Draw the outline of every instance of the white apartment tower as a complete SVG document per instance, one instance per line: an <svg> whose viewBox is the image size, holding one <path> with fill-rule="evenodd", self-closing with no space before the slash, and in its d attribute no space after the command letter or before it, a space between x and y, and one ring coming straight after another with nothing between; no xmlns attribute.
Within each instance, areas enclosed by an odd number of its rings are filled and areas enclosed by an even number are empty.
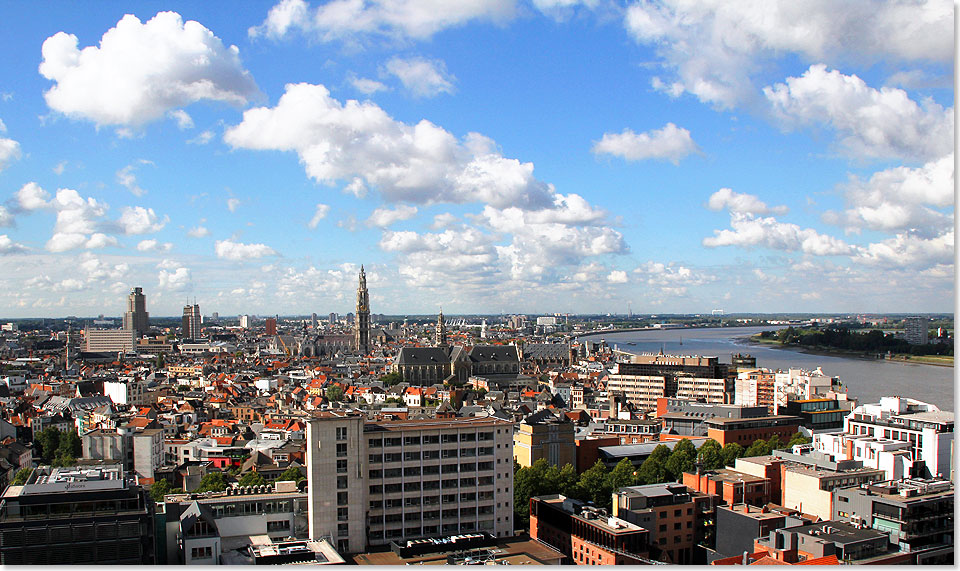
<svg viewBox="0 0 960 571"><path fill-rule="evenodd" d="M468 532L487 532L497 537L513 536L513 423L493 418L468 418L425 420L367 421L362 414L325 411L310 420L307 429L307 456L310 538L332 537L339 552L358 553L371 547L420 538L443 537Z"/></svg>

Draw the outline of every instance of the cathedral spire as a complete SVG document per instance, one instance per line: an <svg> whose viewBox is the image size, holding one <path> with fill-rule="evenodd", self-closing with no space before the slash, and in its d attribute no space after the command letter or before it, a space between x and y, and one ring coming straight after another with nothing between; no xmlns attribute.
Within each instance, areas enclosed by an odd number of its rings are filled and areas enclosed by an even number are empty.
<svg viewBox="0 0 960 571"><path fill-rule="evenodd" d="M435 342L437 346L447 346L447 339L444 318L441 306L437 321L435 337Z"/></svg>
<svg viewBox="0 0 960 571"><path fill-rule="evenodd" d="M370 323L369 294L367 288L365 271L362 264L359 274L355 323L355 348L357 352L364 354L369 351Z"/></svg>

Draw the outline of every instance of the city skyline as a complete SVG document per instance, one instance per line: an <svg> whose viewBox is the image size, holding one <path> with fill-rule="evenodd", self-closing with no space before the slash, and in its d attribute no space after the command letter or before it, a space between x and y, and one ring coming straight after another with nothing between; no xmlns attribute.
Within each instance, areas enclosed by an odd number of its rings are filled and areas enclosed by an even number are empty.
<svg viewBox="0 0 960 571"><path fill-rule="evenodd" d="M692 9L679 2L526 1L488 0L418 9L418 3L283 1L258 3L237 14L195 2L147 2L91 9L57 1L41 16L28 5L7 5L0 42L10 56L0 75L0 302L9 318L123 314L123 296L142 286L150 315L177 316L187 298L223 315L350 311L362 262L369 282L371 314L460 314L533 313L706 313L721 307L729 313L948 313L954 311L953 188L953 3L945 2L702 4Z"/></svg>

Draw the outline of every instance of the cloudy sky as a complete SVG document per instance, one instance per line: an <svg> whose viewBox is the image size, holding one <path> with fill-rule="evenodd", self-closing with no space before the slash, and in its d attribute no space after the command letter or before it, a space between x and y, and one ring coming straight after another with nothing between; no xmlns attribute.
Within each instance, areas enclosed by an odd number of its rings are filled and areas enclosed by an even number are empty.
<svg viewBox="0 0 960 571"><path fill-rule="evenodd" d="M679 312L740 311L943 312L954 308L954 7L950 1L688 0L284 0L243 3L239 13L219 2L78 2L4 3L0 36L0 313L4 317L120 314L130 287L143 286L152 315L178 315L185 300L196 298L205 314L350 312L359 264L366 264L374 313L475 312Z"/></svg>

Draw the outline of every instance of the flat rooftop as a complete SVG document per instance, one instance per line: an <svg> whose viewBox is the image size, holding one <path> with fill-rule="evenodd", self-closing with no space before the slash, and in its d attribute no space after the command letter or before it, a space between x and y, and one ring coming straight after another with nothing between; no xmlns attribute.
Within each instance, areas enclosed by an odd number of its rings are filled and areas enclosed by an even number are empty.
<svg viewBox="0 0 960 571"><path fill-rule="evenodd" d="M493 546L467 550L464 554L476 554L475 561L483 561L485 556L490 558L501 564L522 565L557 565L564 556L557 550L536 540L505 540ZM404 558L390 551L360 554L353 557L353 562L358 565L447 565L447 556L456 552L446 552L430 553Z"/></svg>
<svg viewBox="0 0 960 571"><path fill-rule="evenodd" d="M43 466L36 469L26 484L21 486L9 486L3 495L3 498L11 498L20 496L39 495L54 493L114 490L126 489L128 482L120 465L103 465L93 467L77 466L73 467L53 468Z"/></svg>

